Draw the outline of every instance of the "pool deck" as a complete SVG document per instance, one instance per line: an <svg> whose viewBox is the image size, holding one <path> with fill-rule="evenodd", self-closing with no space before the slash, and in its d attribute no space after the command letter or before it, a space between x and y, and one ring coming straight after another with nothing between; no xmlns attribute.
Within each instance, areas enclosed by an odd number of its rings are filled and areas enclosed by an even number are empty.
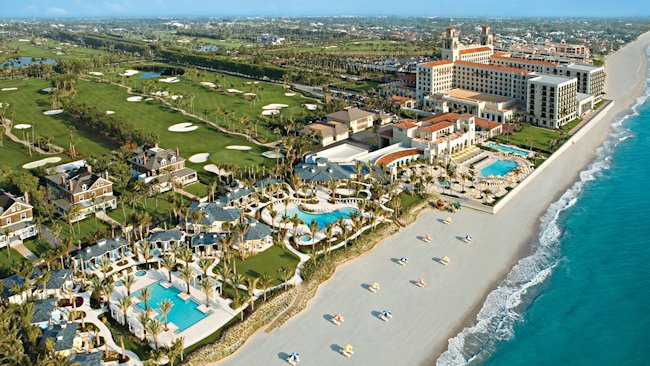
<svg viewBox="0 0 650 366"><path fill-rule="evenodd" d="M195 323L180 333L176 333L179 327L170 322L168 331L162 332L158 339L159 346L165 346L170 344L175 338L184 337L184 343L185 347L192 345L207 337L226 324L248 305L248 303L237 309L231 309L229 305L231 300L226 300L218 296L216 292L210 297L210 309L205 309L205 294L191 282L190 287L191 295L188 297L201 306L196 307L204 313L209 310L211 313L201 320ZM185 292L185 282L178 277L172 271L172 285L167 282L168 277L166 270L150 269L143 277L137 277L135 282L131 289L131 297L133 302L129 316L129 318L137 318L138 315L144 311L135 304L140 301L134 294L146 287L156 283L160 282L162 286L168 287L172 286L181 291L179 295L183 294L187 296ZM111 301L116 304L120 297L126 296L126 288L122 286L116 288L111 296ZM136 330L136 335L140 336L143 335Z"/></svg>

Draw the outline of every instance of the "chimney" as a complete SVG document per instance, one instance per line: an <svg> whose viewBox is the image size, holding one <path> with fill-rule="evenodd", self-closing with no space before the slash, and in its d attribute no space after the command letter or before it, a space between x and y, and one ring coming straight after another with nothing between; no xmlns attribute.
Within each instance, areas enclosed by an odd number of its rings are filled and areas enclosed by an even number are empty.
<svg viewBox="0 0 650 366"><path fill-rule="evenodd" d="M154 145L154 148L158 148L159 147L157 141Z"/></svg>
<svg viewBox="0 0 650 366"><path fill-rule="evenodd" d="M24 193L24 202L27 204L29 204L29 195L28 193Z"/></svg>
<svg viewBox="0 0 650 366"><path fill-rule="evenodd" d="M109 173L107 169L104 173L104 179L109 180Z"/></svg>
<svg viewBox="0 0 650 366"><path fill-rule="evenodd" d="M65 185L65 177L63 174L61 177L61 185Z"/></svg>
<svg viewBox="0 0 650 366"><path fill-rule="evenodd" d="M180 148L176 147L176 156L180 156L179 149Z"/></svg>
<svg viewBox="0 0 650 366"><path fill-rule="evenodd" d="M88 173L92 173L92 167L90 165L86 165L86 169Z"/></svg>
<svg viewBox="0 0 650 366"><path fill-rule="evenodd" d="M73 190L73 182L71 179L68 183L68 190L71 191Z"/></svg>
<svg viewBox="0 0 650 366"><path fill-rule="evenodd" d="M143 165L146 165L147 161L147 157L145 153L143 156Z"/></svg>

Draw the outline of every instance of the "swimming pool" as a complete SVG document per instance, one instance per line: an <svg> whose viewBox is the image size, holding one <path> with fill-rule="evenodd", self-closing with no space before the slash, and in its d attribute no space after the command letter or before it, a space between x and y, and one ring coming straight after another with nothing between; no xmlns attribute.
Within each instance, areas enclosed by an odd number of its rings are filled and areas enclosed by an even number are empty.
<svg viewBox="0 0 650 366"><path fill-rule="evenodd" d="M151 293L151 297L148 301L148 305L159 313L157 317L161 322L165 322L161 314L159 308L163 300L168 299L174 304L167 316L168 322L173 323L178 327L177 334L183 331L191 326L207 317L210 314L205 314L197 309L198 303L190 299L184 300L177 296L181 291L173 287L166 288L158 282L147 287ZM144 302L138 302L137 306L144 310ZM139 298L141 290L132 295Z"/></svg>
<svg viewBox="0 0 650 366"><path fill-rule="evenodd" d="M296 207L287 209L287 214L284 216L290 218L296 215L307 225L310 225L312 221L317 221L318 229L322 229L331 223L336 221L341 218L349 218L352 213L359 214L359 210L352 208L345 208L336 210L331 212L314 214L305 212Z"/></svg>
<svg viewBox="0 0 650 366"><path fill-rule="evenodd" d="M142 73L138 76L138 78L147 79L156 77L160 77L162 74L159 72L151 71L147 71Z"/></svg>
<svg viewBox="0 0 650 366"><path fill-rule="evenodd" d="M518 166L517 162L510 160L497 160L484 168L480 170L481 175L486 177L491 176L501 176L505 175Z"/></svg>
<svg viewBox="0 0 650 366"><path fill-rule="evenodd" d="M516 154L527 157L529 154L529 152L525 150L520 149L509 146L497 144L493 142L489 142L484 145L484 146L504 152L507 152Z"/></svg>

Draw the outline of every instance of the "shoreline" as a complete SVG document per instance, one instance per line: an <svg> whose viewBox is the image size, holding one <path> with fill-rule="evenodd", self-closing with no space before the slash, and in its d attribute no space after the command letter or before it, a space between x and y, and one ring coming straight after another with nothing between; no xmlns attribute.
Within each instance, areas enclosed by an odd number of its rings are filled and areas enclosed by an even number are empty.
<svg viewBox="0 0 650 366"><path fill-rule="evenodd" d="M317 360L320 364L336 364L342 362L337 348L349 342L355 346L355 355L347 361L358 365L373 364L432 364L446 350L449 339L456 336L465 326L474 324L488 294L498 286L521 258L528 256L539 240L540 218L548 209L578 178L578 174L595 159L596 150L610 133L611 123L629 110L645 87L645 75L648 61L645 53L650 41L650 31L607 58L607 96L615 102L611 109L595 117L590 128L576 144L571 145L526 187L495 215L464 209L453 215L454 223L448 226L439 223L448 213L430 210L421 213L415 223L401 229L397 234L385 239L372 250L360 257L337 268L335 275L323 284L305 309L270 334L259 332L246 341L241 349L218 363L233 365L258 363L284 365L282 355L299 351L306 362ZM328 315L340 311L346 317L346 324L339 327L334 326L326 320ZM396 318L387 323L378 321L375 313L384 309L391 309ZM371 294L361 286L374 281L380 282L382 288L377 294ZM470 232L476 239L473 245L462 244L458 238ZM424 244L418 237L427 232L434 233L434 244ZM423 289L411 284L420 276L427 278L430 285ZM393 261L401 256L407 256L413 261L407 266L399 266ZM447 254L453 261L449 266L439 265L435 260Z"/></svg>

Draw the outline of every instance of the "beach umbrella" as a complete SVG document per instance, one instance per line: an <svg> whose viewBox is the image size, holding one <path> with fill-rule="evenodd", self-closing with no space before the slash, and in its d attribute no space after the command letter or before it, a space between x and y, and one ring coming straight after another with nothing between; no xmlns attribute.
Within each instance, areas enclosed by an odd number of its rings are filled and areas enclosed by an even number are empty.
<svg viewBox="0 0 650 366"><path fill-rule="evenodd" d="M351 344L347 344L343 347L343 351L349 353L353 352L353 346Z"/></svg>
<svg viewBox="0 0 650 366"><path fill-rule="evenodd" d="M291 362L296 363L300 362L300 356L299 354L294 352L290 354L288 359L290 363Z"/></svg>
<svg viewBox="0 0 650 366"><path fill-rule="evenodd" d="M406 257L402 257L400 260L400 262L404 263L408 263L408 258Z"/></svg>
<svg viewBox="0 0 650 366"><path fill-rule="evenodd" d="M379 284L376 282L374 282L371 286L372 289L377 290L380 288Z"/></svg>
<svg viewBox="0 0 650 366"><path fill-rule="evenodd" d="M383 310L385 311L382 311L382 316L385 318L392 318L392 314L391 311L387 310Z"/></svg>
<svg viewBox="0 0 650 366"><path fill-rule="evenodd" d="M334 318L336 321L341 322L343 321L343 318L341 314L342 313L338 313Z"/></svg>

